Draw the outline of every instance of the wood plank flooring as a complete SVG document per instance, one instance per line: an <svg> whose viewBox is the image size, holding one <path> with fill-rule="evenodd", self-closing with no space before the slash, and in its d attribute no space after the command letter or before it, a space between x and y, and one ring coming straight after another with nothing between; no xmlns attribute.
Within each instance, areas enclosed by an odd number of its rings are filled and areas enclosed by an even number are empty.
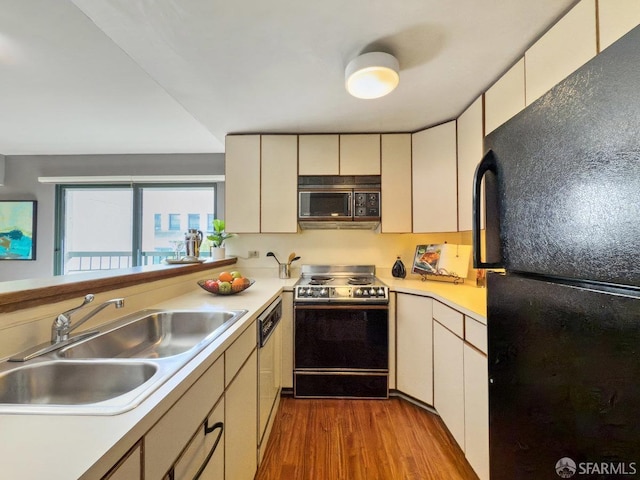
<svg viewBox="0 0 640 480"><path fill-rule="evenodd" d="M281 401L263 461L256 476L257 480L477 480L477 476L466 461L462 452L438 416L398 398L386 400L337 400L331 399L315 400L284 397Z"/></svg>

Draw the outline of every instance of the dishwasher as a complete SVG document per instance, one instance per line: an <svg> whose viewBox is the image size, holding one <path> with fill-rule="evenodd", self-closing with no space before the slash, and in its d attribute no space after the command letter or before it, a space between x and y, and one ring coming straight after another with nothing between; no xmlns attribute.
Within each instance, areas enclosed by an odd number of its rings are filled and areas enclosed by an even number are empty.
<svg viewBox="0 0 640 480"><path fill-rule="evenodd" d="M259 343L258 358L259 380L259 437L260 453L262 457L266 445L267 427L270 423L270 417L276 412L275 408L281 389L282 347L281 330L278 326L282 315L282 299L278 297L258 316L258 333Z"/></svg>

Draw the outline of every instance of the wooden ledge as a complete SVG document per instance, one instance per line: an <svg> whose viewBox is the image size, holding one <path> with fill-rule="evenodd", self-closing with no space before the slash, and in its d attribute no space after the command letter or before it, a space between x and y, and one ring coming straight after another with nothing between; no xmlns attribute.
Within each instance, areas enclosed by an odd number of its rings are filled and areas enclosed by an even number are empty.
<svg viewBox="0 0 640 480"><path fill-rule="evenodd" d="M208 262L184 265L157 265L145 267L137 267L113 271L90 272L85 274L80 274L52 277L44 279L25 280L4 282L0 283L0 313L6 313L79 297L91 293L99 293L112 290L194 273L200 271L204 271L237 263L236 257Z"/></svg>

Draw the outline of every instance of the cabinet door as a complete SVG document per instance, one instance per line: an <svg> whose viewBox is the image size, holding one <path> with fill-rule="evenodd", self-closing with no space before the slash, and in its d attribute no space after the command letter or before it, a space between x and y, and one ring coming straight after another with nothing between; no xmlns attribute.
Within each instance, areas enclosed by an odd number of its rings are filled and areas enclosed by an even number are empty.
<svg viewBox="0 0 640 480"><path fill-rule="evenodd" d="M142 469L141 448L139 444L126 455L118 463L102 480L134 480L142 478Z"/></svg>
<svg viewBox="0 0 640 480"><path fill-rule="evenodd" d="M207 418L206 424L201 425L190 443L174 466L173 471L173 480L192 480L201 468L204 467L199 480L222 480L224 476L224 399L221 399Z"/></svg>
<svg viewBox="0 0 640 480"><path fill-rule="evenodd" d="M525 108L525 72L524 57L510 69L491 87L485 93L485 134L489 133Z"/></svg>
<svg viewBox="0 0 640 480"><path fill-rule="evenodd" d="M260 233L260 135L239 135L237 136L227 136L225 142L225 213L226 231L233 233Z"/></svg>
<svg viewBox="0 0 640 480"><path fill-rule="evenodd" d="M340 175L380 175L380 134L353 134L351 135L340 135Z"/></svg>
<svg viewBox="0 0 640 480"><path fill-rule="evenodd" d="M487 356L465 343L464 348L464 403L465 423L464 427L465 447L465 456L481 480L489 480L489 424L488 401L488 373Z"/></svg>
<svg viewBox="0 0 640 480"><path fill-rule="evenodd" d="M339 175L339 135L299 135L299 152L298 165L299 175Z"/></svg>
<svg viewBox="0 0 640 480"><path fill-rule="evenodd" d="M597 51L596 42L596 13L595 0L582 0L537 41L525 54L526 76L526 100L528 106L574 71L596 55Z"/></svg>
<svg viewBox="0 0 640 480"><path fill-rule="evenodd" d="M412 135L413 157L413 233L428 233L453 232L457 231L457 188L456 165L456 122L452 121L417 133Z"/></svg>
<svg viewBox="0 0 640 480"><path fill-rule="evenodd" d="M282 330L282 388L293 389L293 299L293 292L283 292L282 297L282 313L280 329Z"/></svg>
<svg viewBox="0 0 640 480"><path fill-rule="evenodd" d="M483 155L483 120L482 97L480 97L457 119L457 150L458 172L458 227L460 231L472 231L472 203L473 181L476 168Z"/></svg>
<svg viewBox="0 0 640 480"><path fill-rule="evenodd" d="M640 2L637 0L598 0L599 42L600 50L603 50L632 29L640 24Z"/></svg>
<svg viewBox="0 0 640 480"><path fill-rule="evenodd" d="M433 374L432 299L413 295L398 293L396 304L396 341L397 349L396 384L398 390L427 404L433 405Z"/></svg>
<svg viewBox="0 0 640 480"><path fill-rule="evenodd" d="M297 136L293 135L262 135L261 156L261 231L269 233L297 233L297 165L298 161L297 142Z"/></svg>
<svg viewBox="0 0 640 480"><path fill-rule="evenodd" d="M435 320L433 330L434 372L434 406L445 424L463 451L465 447L464 396L464 377L463 340L441 325Z"/></svg>
<svg viewBox="0 0 640 480"><path fill-rule="evenodd" d="M381 230L385 233L410 233L412 228L412 214L411 165L411 134L382 134L381 139L381 215L382 221Z"/></svg>
<svg viewBox="0 0 640 480"><path fill-rule="evenodd" d="M222 357L215 362L157 423L145 436L144 451L145 480L151 480L163 478L176 461L193 436L199 426L223 393L224 387L224 362Z"/></svg>
<svg viewBox="0 0 640 480"><path fill-rule="evenodd" d="M225 480L253 480L257 469L257 431L258 427L257 416L257 353L255 349L225 392Z"/></svg>

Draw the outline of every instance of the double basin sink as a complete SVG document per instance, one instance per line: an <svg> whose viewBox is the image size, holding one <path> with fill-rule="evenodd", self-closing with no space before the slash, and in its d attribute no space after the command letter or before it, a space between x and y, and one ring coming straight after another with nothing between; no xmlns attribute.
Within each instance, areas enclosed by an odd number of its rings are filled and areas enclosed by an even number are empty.
<svg viewBox="0 0 640 480"><path fill-rule="evenodd" d="M95 335L23 363L3 362L0 366L0 413L91 414L111 415L121 413L135 407L245 314L247 310L213 311L144 310L114 322Z"/></svg>

